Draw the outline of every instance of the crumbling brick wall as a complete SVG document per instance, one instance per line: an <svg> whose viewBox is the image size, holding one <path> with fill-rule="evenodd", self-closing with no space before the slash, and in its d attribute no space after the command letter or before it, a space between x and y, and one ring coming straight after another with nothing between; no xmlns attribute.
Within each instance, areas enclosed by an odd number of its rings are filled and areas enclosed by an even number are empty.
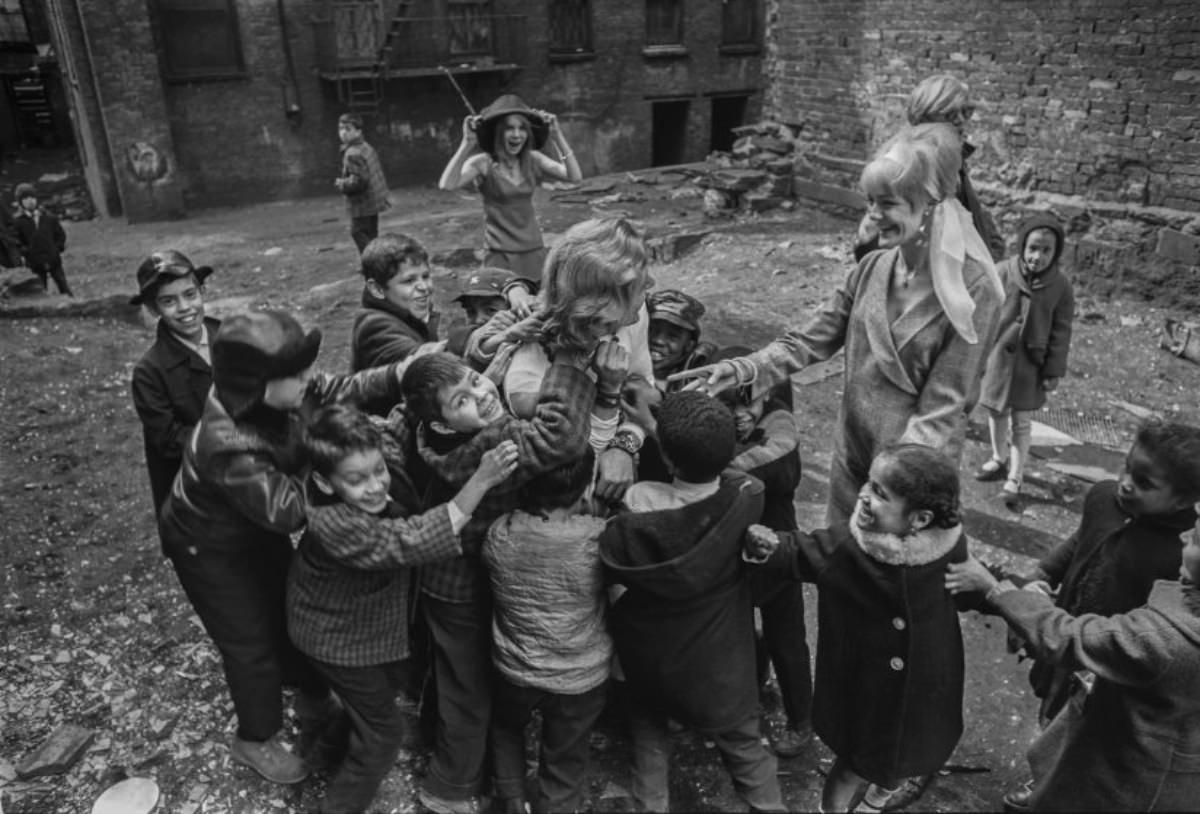
<svg viewBox="0 0 1200 814"><path fill-rule="evenodd" d="M979 107L968 137L981 148L972 161L972 176L1015 192L1034 191L1075 195L1091 200L1200 212L1200 5L1194 0L981 0L951 3L940 0L769 0L766 115L796 127L803 150L838 158L862 158L903 122L903 102L916 82L931 73L950 72L968 81Z"/></svg>

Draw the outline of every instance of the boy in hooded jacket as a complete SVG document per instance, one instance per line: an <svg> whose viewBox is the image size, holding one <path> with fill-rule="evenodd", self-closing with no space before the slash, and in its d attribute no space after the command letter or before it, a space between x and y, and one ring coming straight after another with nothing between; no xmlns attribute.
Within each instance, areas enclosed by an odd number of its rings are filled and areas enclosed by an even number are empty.
<svg viewBox="0 0 1200 814"><path fill-rule="evenodd" d="M630 694L634 760L633 796L643 810L668 811L669 717L714 740L738 792L754 811L784 811L774 758L761 743L754 647L753 600L742 557L743 538L748 527L759 520L763 506L763 484L747 475L725 471L735 452L734 416L720 401L694 390L668 394L659 407L656 430L664 457L675 470L672 483L641 481L630 487L623 498L624 513L611 520L599 543L608 583L626 588L610 609L610 630Z"/></svg>
<svg viewBox="0 0 1200 814"><path fill-rule="evenodd" d="M1074 311L1072 284L1058 266L1064 247L1064 229L1057 219L1046 212L1027 217L1019 227L1018 253L996 265L1006 290L996 342L989 356L981 388L980 404L988 411L992 456L976 474L976 480L991 481L1006 478L1002 494L1011 503L1019 495L1030 446L1032 414L1044 406L1048 393L1053 392L1066 372Z"/></svg>

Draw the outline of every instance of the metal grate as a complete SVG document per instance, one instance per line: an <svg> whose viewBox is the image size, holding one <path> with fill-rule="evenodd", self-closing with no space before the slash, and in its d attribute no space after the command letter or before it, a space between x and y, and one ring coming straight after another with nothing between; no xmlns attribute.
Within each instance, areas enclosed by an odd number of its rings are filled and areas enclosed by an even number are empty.
<svg viewBox="0 0 1200 814"><path fill-rule="evenodd" d="M1056 408L1051 408L1036 412L1033 418L1082 442L1096 445L1119 451L1125 450L1130 442L1129 434L1123 431L1109 417Z"/></svg>

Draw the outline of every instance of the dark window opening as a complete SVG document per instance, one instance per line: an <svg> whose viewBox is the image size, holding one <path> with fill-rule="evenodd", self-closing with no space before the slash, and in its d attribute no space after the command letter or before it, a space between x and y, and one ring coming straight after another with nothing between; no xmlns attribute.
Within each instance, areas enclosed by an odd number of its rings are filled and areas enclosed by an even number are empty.
<svg viewBox="0 0 1200 814"><path fill-rule="evenodd" d="M158 22L168 78L179 80L222 78L242 76L245 72L238 23L233 0L156 0Z"/></svg>
<svg viewBox="0 0 1200 814"><path fill-rule="evenodd" d="M576 54L592 52L591 12L589 0L550 0L549 15L549 50L551 54Z"/></svg>
<svg viewBox="0 0 1200 814"><path fill-rule="evenodd" d="M657 46L683 45L683 25L682 0L646 0L646 46Z"/></svg>
<svg viewBox="0 0 1200 814"><path fill-rule="evenodd" d="M749 100L749 95L716 97L711 100L711 123L710 150L727 152L731 151L735 140L733 129L745 124L745 118Z"/></svg>
<svg viewBox="0 0 1200 814"><path fill-rule="evenodd" d="M448 7L449 51L452 56L487 55L494 52L491 6L490 0L449 0Z"/></svg>
<svg viewBox="0 0 1200 814"><path fill-rule="evenodd" d="M685 161L687 138L687 129L689 102L685 100L652 102L652 149L651 166L662 166L680 164Z"/></svg>
<svg viewBox="0 0 1200 814"><path fill-rule="evenodd" d="M722 0L722 33L721 42L722 46L737 45L758 45L758 0Z"/></svg>

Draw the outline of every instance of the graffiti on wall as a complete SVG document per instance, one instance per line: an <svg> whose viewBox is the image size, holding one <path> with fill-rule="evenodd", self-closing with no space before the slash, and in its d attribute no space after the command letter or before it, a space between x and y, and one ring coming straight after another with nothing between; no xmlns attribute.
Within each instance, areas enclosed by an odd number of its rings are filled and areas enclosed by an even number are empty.
<svg viewBox="0 0 1200 814"><path fill-rule="evenodd" d="M148 192L152 190L155 184L164 180L170 172L170 163L167 157L153 145L144 141L137 141L130 144L126 150L126 159L127 169L136 180L145 186Z"/></svg>

